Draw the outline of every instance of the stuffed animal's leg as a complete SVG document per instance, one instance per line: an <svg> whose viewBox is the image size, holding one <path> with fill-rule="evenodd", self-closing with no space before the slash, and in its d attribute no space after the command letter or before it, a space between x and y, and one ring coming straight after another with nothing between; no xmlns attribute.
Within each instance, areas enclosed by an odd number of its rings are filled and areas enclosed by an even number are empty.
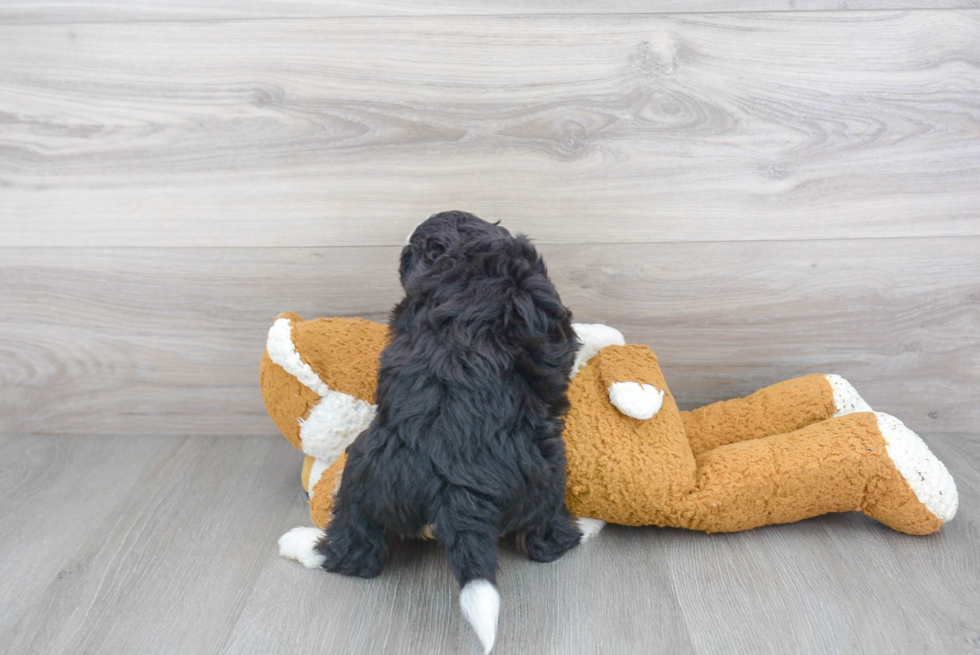
<svg viewBox="0 0 980 655"><path fill-rule="evenodd" d="M307 493L309 498L311 521L319 528L325 528L330 521L337 492L339 488L347 458L346 452L328 466L324 466L322 461L307 457L305 461L302 476L303 486Z"/></svg>
<svg viewBox="0 0 980 655"><path fill-rule="evenodd" d="M571 406L565 417L565 445L568 473L566 499L568 509L579 518L579 526L584 538L594 534L593 526L580 520L582 516L625 525L665 524L665 512L672 500L689 493L696 483L695 461L674 400L667 387L654 355L646 346L612 346L604 347L569 385L568 396Z"/></svg>
<svg viewBox="0 0 980 655"><path fill-rule="evenodd" d="M697 458L698 478L695 490L675 503L673 525L712 532L736 531L771 524L791 522L831 512L861 511L896 530L911 534L932 534L956 514L957 492L950 474L917 435L893 417L880 413L862 412L826 420L791 433L735 443L709 450Z"/></svg>
<svg viewBox="0 0 980 655"><path fill-rule="evenodd" d="M692 411L681 413L686 433L695 456L717 447L746 440L788 433L829 418L871 409L849 383L839 376L815 374L778 383L760 390L746 397L714 403Z"/></svg>

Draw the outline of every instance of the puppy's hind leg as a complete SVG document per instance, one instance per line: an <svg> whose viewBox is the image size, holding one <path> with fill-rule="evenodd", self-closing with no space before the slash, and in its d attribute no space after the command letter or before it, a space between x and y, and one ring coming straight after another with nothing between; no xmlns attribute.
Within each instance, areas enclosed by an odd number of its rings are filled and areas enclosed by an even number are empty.
<svg viewBox="0 0 980 655"><path fill-rule="evenodd" d="M554 561L579 544L582 539L582 534L578 529L563 504L560 510L549 519L533 525L518 534L517 539L518 543L527 553L530 559L540 562L549 562Z"/></svg>
<svg viewBox="0 0 980 655"><path fill-rule="evenodd" d="M451 566L461 588L460 605L465 617L478 636L486 654L492 650L495 640L500 598L495 584L498 532L492 504L471 494L460 491L458 496L446 503L435 522L435 536L445 549Z"/></svg>
<svg viewBox="0 0 980 655"><path fill-rule="evenodd" d="M376 576L382 571L387 544L386 533L383 527L369 521L355 504L341 501L339 497L334 515L327 528L325 534L316 547L316 551L323 556L322 569L353 576L368 577Z"/></svg>

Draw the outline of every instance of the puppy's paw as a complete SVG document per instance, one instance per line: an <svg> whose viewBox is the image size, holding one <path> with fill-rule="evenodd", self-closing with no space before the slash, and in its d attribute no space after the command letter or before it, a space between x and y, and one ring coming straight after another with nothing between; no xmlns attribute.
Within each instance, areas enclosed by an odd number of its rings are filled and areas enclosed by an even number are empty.
<svg viewBox="0 0 980 655"><path fill-rule="evenodd" d="M312 527L295 527L278 539L280 556L289 559L296 560L308 568L318 568L323 564L325 557L316 550L316 546L324 534L322 530Z"/></svg>
<svg viewBox="0 0 980 655"><path fill-rule="evenodd" d="M368 542L359 544L355 547L350 545L346 546L324 540L316 549L322 558L320 566L325 570L350 576L369 578L379 575L384 566L384 549Z"/></svg>
<svg viewBox="0 0 980 655"><path fill-rule="evenodd" d="M535 526L521 535L524 548L531 560L541 562L549 562L557 559L580 543L582 539L582 535L571 518L566 515L562 515L543 525Z"/></svg>

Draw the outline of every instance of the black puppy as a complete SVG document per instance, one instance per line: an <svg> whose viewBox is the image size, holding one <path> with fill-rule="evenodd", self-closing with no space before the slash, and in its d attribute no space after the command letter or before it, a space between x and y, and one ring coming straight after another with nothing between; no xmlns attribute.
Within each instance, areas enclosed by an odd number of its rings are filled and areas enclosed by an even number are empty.
<svg viewBox="0 0 980 655"><path fill-rule="evenodd" d="M376 394L377 414L370 426L350 446L331 522L317 547L326 570L370 578L382 569L388 534L435 537L444 547L461 588L460 605L488 653L493 645L500 599L495 586L498 538L512 534L533 561L551 562L578 544L581 538L564 504L566 466L561 417L568 407L565 392L578 345L569 320L571 316L548 277L544 263L528 239L461 211L436 214L416 228L401 254L400 277L406 296L391 313L391 340L381 355Z"/></svg>

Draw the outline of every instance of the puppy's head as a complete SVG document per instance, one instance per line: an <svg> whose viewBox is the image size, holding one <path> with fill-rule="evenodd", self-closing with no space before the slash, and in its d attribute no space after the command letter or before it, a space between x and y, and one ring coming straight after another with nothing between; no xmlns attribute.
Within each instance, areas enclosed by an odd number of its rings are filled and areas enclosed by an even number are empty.
<svg viewBox="0 0 980 655"><path fill-rule="evenodd" d="M461 246L467 246L483 241L489 243L498 239L511 239L510 233L498 224L487 222L470 213L459 211L448 211L435 214L416 227L407 239L401 254L399 271L401 284L406 291L427 273L440 258L455 251L459 251Z"/></svg>

